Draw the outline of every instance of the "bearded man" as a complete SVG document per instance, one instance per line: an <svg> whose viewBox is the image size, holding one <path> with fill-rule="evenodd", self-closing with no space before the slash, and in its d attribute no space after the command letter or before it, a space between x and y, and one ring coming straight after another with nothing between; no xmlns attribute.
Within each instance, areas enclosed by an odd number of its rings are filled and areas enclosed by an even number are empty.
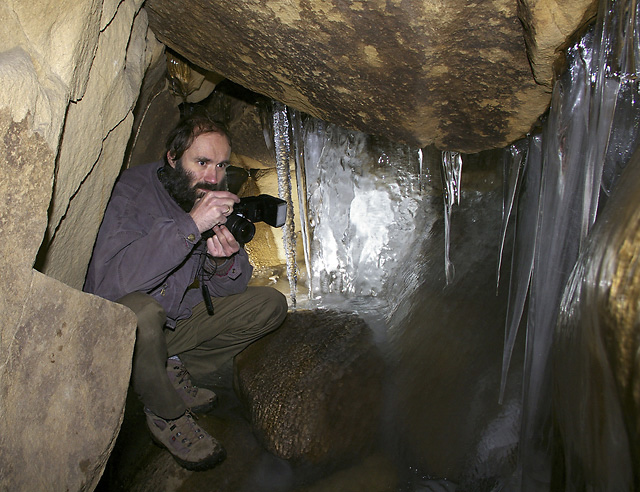
<svg viewBox="0 0 640 492"><path fill-rule="evenodd" d="M231 153L230 139L223 126L203 114L193 114L182 119L169 135L163 161L135 167L123 172L115 186L100 228L84 286L85 291L125 305L135 313L138 321L131 374L131 386L143 403L148 426L155 441L168 449L178 463L190 470L207 470L225 458L226 452L220 443L197 425L191 412L206 412L212 408L217 398L213 391L196 385L212 384L214 372L251 343L279 327L287 313L287 302L282 294L270 287L247 287L253 270L246 253L224 224L240 198L226 190L225 176ZM205 231L213 231L213 236L203 240Z"/></svg>

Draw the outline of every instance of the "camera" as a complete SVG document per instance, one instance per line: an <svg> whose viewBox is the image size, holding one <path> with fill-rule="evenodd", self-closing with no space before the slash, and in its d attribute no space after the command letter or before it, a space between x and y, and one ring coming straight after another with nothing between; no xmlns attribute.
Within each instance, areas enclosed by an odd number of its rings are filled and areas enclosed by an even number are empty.
<svg viewBox="0 0 640 492"><path fill-rule="evenodd" d="M253 239L255 232L255 222L264 222L273 227L281 227L285 224L287 204L286 201L270 195L262 194L260 195L241 198L239 203L235 205L233 213L228 216L225 225L240 244L245 244ZM215 234L212 230L207 230L202 235L203 239L207 239Z"/></svg>

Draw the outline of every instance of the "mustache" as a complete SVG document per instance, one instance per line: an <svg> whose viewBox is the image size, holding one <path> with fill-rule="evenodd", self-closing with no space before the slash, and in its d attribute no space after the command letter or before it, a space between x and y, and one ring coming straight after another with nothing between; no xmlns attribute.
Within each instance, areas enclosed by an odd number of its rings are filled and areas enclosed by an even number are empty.
<svg viewBox="0 0 640 492"><path fill-rule="evenodd" d="M197 190L214 191L223 191L227 189L223 180L218 183L213 183L199 182L195 184L193 188Z"/></svg>

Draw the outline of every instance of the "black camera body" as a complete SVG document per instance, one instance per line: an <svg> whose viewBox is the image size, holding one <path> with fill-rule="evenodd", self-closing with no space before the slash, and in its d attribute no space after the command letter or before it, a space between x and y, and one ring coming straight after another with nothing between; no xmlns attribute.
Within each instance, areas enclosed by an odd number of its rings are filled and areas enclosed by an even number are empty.
<svg viewBox="0 0 640 492"><path fill-rule="evenodd" d="M287 203L283 199L264 194L241 198L240 202L234 206L233 213L228 216L225 225L240 244L245 244L253 239L255 232L255 222L264 222L273 227L282 227L286 220ZM205 240L214 235L213 229L203 232L202 236Z"/></svg>

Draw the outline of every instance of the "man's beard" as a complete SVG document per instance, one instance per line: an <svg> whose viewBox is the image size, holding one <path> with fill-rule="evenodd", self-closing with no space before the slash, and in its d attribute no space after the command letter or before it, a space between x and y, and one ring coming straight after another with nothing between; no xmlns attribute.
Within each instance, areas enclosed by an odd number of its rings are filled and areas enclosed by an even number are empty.
<svg viewBox="0 0 640 492"><path fill-rule="evenodd" d="M219 182L215 184L203 182L198 182L192 187L190 183L194 180L194 176L183 168L180 158L175 162L175 168L167 164L158 171L159 180L170 195L183 210L187 212L191 211L197 199L202 195L204 190L211 191L215 191L226 190L226 176Z"/></svg>

